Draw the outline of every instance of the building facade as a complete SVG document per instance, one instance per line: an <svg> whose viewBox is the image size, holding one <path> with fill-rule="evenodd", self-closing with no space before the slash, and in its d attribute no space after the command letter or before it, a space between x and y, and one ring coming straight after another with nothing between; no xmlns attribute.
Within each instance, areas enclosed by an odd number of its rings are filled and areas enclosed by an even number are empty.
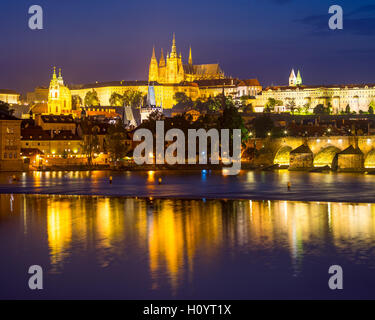
<svg viewBox="0 0 375 320"><path fill-rule="evenodd" d="M58 78L56 75L56 68L54 68L53 75L49 85L48 104L48 113L57 115L64 114L70 114L72 111L72 99L70 90L64 83L61 73L61 69L60 69Z"/></svg>
<svg viewBox="0 0 375 320"><path fill-rule="evenodd" d="M313 108L320 104L326 107L330 106L333 113L339 113L347 110L348 106L351 112L359 113L360 111L367 112L371 103L375 103L375 84L326 85L308 86L302 84L302 78L299 71L296 77L293 69L289 81L289 86L272 86L265 89L258 95L255 103L257 107L264 107L271 98L282 101L282 106L277 107L279 111L288 111L288 105L293 101L296 108L308 109L311 112Z"/></svg>
<svg viewBox="0 0 375 320"><path fill-rule="evenodd" d="M20 139L21 133L21 120L9 115L0 114L0 171L18 171L22 170L23 166L23 162L21 158L20 159L21 145Z"/></svg>
<svg viewBox="0 0 375 320"><path fill-rule="evenodd" d="M173 37L171 51L164 57L163 49L159 60L156 58L155 49L153 49L149 69L148 81L124 81L102 82L71 87L71 94L79 96L83 102L87 92L95 90L102 106L110 106L110 99L113 93L123 94L127 91L140 91L145 97L148 92L148 87L150 83L154 86L156 105L161 106L165 109L171 109L176 103L174 97L177 92L183 92L194 101L199 98L204 99L223 93L227 95L231 95L235 98L244 95L257 95L262 89L257 79L242 80L230 78L226 78L224 73L218 64L205 64L199 65L193 64L192 51L190 48L188 62L183 64L182 53L178 54L177 50L175 37Z"/></svg>
<svg viewBox="0 0 375 320"><path fill-rule="evenodd" d="M9 104L18 104L19 102L20 94L12 90L4 89L0 89L0 101L2 101Z"/></svg>

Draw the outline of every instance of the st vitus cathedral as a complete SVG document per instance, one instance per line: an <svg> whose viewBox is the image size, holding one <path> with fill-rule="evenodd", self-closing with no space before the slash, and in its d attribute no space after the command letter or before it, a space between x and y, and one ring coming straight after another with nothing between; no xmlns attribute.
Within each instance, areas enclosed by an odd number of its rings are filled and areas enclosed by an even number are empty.
<svg viewBox="0 0 375 320"><path fill-rule="evenodd" d="M183 82L190 82L198 80L209 80L224 79L224 73L220 68L219 64L213 64L193 65L192 52L191 47L190 49L188 62L187 64L183 64L181 52L178 55L176 45L175 36L174 34L170 53L168 52L165 59L164 56L163 49L161 49L161 55L159 63L158 62L155 53L155 49L154 47L149 68L149 82L157 82L161 84L167 83L168 84L177 84Z"/></svg>

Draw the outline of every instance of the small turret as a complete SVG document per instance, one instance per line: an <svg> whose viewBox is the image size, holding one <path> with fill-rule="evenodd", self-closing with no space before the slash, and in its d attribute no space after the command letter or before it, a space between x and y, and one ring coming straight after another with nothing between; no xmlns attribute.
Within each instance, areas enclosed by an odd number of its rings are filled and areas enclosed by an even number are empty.
<svg viewBox="0 0 375 320"><path fill-rule="evenodd" d="M61 68L59 68L59 75L57 79L58 79L58 83L61 85L65 85L64 84L61 72Z"/></svg>

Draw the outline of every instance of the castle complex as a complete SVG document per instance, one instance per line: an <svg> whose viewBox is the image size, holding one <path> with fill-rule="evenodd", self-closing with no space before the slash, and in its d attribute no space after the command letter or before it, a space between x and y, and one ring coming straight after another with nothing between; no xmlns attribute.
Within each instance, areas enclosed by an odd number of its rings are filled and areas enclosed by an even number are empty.
<svg viewBox="0 0 375 320"><path fill-rule="evenodd" d="M154 86L156 105L160 106L164 109L171 109L176 102L174 98L175 93L179 92L183 92L194 101L199 98L204 99L215 96L223 92L227 95L237 96L239 91L244 95L249 95L256 96L262 89L257 79L252 79L242 80L225 77L224 73L218 64L210 64L194 65L193 62L191 47L187 64L183 62L182 54L177 52L175 36L173 35L171 50L165 58L162 49L160 60L156 59L155 49L153 49L149 68L148 81L117 81L71 86L70 91L72 96L79 96L83 102L87 92L95 90L98 96L101 106L110 106L110 98L113 93L123 94L129 90L141 92L143 95L147 95L149 83ZM47 110L51 113L60 113L61 108L56 111L55 105ZM51 84L56 82L53 77ZM54 86L50 87L50 91Z"/></svg>
<svg viewBox="0 0 375 320"><path fill-rule="evenodd" d="M193 64L192 48L190 47L187 63L184 63L182 54L177 52L176 40L174 34L170 51L165 56L162 48L159 60L153 47L149 67L148 80L140 81L123 81L101 82L67 87L64 83L60 70L58 77L54 69L48 92L48 110L40 108L34 113L63 114L72 114L72 96L78 97L82 107L87 93L94 90L97 94L100 106L111 106L110 99L113 93L122 95L128 91L139 91L144 96L148 95L150 85L152 85L155 98L155 105L163 109L171 109L176 103L174 97L177 92L182 92L194 101L198 99L204 100L222 93L237 99L244 96L248 97L248 103L252 104L256 112L262 112L270 98L278 100L278 105L275 111L280 112L291 111L289 107L293 104L293 108L312 112L317 105L323 105L330 108L334 114L349 110L353 112L368 111L371 104L375 109L375 84L321 85L304 85L300 71L296 72L292 70L289 77L289 82L287 86L271 86L263 89L256 78L243 80L226 77L219 64ZM38 92L28 94L29 97L39 96L36 100L42 100L40 88Z"/></svg>

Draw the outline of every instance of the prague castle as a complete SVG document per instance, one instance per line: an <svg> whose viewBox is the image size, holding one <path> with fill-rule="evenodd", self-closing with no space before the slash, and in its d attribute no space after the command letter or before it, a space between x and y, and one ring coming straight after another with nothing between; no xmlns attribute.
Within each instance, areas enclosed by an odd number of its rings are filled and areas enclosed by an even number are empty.
<svg viewBox="0 0 375 320"><path fill-rule="evenodd" d="M149 68L149 82L157 82L161 84L176 84L184 82L192 82L196 80L211 80L224 79L224 74L218 64L213 64L193 65L192 52L190 46L189 58L187 64L183 64L181 52L178 56L176 46L175 35L173 35L172 47L171 48L171 53L167 53L166 60L164 59L163 48L161 51L161 56L159 64L155 54L155 49L154 47Z"/></svg>
<svg viewBox="0 0 375 320"><path fill-rule="evenodd" d="M203 64L201 65L193 64L192 52L191 47L187 64L182 61L182 53L178 54L175 37L173 34L172 46L169 53L164 57L163 50L159 62L156 57L155 50L153 48L149 69L148 80L142 81L124 81L98 82L90 84L78 85L70 86L70 90L64 83L60 73L57 78L55 70L50 84L48 98L48 113L55 114L60 114L71 113L72 109L71 96L79 96L81 101L84 102L86 94L90 91L96 91L101 106L110 106L110 99L113 93L123 94L127 91L140 91L145 97L148 92L148 87L151 83L154 87L156 104L164 109L171 109L176 103L174 97L176 92L183 92L194 101L199 98L204 99L223 93L236 97L240 91L243 95L249 95L256 96L262 89L257 79L252 79L242 80L230 78L225 78L224 73L218 64Z"/></svg>

